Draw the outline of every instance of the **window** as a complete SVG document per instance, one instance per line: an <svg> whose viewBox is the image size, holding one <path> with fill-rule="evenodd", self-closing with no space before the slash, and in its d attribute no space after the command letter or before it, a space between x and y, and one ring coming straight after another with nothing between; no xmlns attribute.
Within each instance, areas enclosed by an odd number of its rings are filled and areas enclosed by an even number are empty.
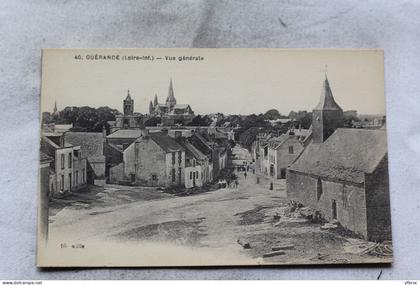
<svg viewBox="0 0 420 285"><path fill-rule="evenodd" d="M178 178L180 184L182 180L182 169L183 168L179 167L178 172Z"/></svg>
<svg viewBox="0 0 420 285"><path fill-rule="evenodd" d="M72 166L72 153L69 153L68 156L69 157L68 162L68 167L71 168Z"/></svg>
<svg viewBox="0 0 420 285"><path fill-rule="evenodd" d="M61 175L60 188L62 192L64 189L64 175Z"/></svg>
<svg viewBox="0 0 420 285"><path fill-rule="evenodd" d="M172 182L175 182L176 180L176 178L175 169L172 169Z"/></svg>
<svg viewBox="0 0 420 285"><path fill-rule="evenodd" d="M194 179L193 178L193 172L190 172L190 180Z"/></svg>
<svg viewBox="0 0 420 285"><path fill-rule="evenodd" d="M294 150L293 146L289 146L289 154L293 154L294 152Z"/></svg>
<svg viewBox="0 0 420 285"><path fill-rule="evenodd" d="M199 177L199 174L197 170L196 172L196 179L200 178Z"/></svg>
<svg viewBox="0 0 420 285"><path fill-rule="evenodd" d="M264 147L264 157L267 157L268 153L268 147Z"/></svg>
<svg viewBox="0 0 420 285"><path fill-rule="evenodd" d="M76 171L75 176L75 185L78 185L79 183L79 171Z"/></svg>
<svg viewBox="0 0 420 285"><path fill-rule="evenodd" d="M194 158L193 160L193 163L192 164L194 168L196 166L196 162Z"/></svg>
<svg viewBox="0 0 420 285"><path fill-rule="evenodd" d="M69 190L71 190L72 186L72 175L70 172L68 176L69 176Z"/></svg>
<svg viewBox="0 0 420 285"><path fill-rule="evenodd" d="M82 171L82 182L85 183L85 168L83 168Z"/></svg>
<svg viewBox="0 0 420 285"><path fill-rule="evenodd" d="M318 177L317 184L317 200L320 200L321 196L323 192L323 188L321 179L319 178Z"/></svg>
<svg viewBox="0 0 420 285"><path fill-rule="evenodd" d="M172 154L172 163L174 166L175 162L175 157L176 153L174 151Z"/></svg>
<svg viewBox="0 0 420 285"><path fill-rule="evenodd" d="M61 154L61 169L64 169L65 167L65 155L63 154Z"/></svg>
<svg viewBox="0 0 420 285"><path fill-rule="evenodd" d="M343 183L342 185L342 193L343 207L346 208L348 207L348 199L347 194L345 189L345 185Z"/></svg>
<svg viewBox="0 0 420 285"><path fill-rule="evenodd" d="M182 160L182 153L180 150L178 153L178 164L181 164Z"/></svg>

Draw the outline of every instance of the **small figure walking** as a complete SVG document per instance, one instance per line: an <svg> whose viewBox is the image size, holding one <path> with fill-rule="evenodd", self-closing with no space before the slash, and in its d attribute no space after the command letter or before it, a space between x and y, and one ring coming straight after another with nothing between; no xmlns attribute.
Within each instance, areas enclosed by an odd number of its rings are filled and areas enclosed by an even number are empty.
<svg viewBox="0 0 420 285"><path fill-rule="evenodd" d="M246 181L247 176L247 172L244 172L244 177Z"/></svg>
<svg viewBox="0 0 420 285"><path fill-rule="evenodd" d="M238 188L238 184L239 184L238 180L235 180L235 188Z"/></svg>

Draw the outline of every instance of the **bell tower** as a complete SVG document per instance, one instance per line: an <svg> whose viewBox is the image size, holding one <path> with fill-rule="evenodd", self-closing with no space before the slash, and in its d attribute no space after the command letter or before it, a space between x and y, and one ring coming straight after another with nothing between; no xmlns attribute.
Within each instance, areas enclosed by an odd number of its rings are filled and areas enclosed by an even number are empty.
<svg viewBox="0 0 420 285"><path fill-rule="evenodd" d="M322 143L338 128L343 126L343 111L341 107L335 102L328 80L327 75L325 75L325 79L323 85L320 100L317 106L313 109L312 116L312 134L314 143Z"/></svg>
<svg viewBox="0 0 420 285"><path fill-rule="evenodd" d="M123 100L123 109L124 115L133 115L134 109L134 101L131 97L130 95L130 91L128 90L127 96L125 100Z"/></svg>

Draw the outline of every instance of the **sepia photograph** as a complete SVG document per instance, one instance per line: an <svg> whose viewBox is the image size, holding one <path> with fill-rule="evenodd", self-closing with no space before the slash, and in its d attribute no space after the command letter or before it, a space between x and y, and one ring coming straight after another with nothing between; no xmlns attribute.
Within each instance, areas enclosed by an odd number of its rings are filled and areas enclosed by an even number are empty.
<svg viewBox="0 0 420 285"><path fill-rule="evenodd" d="M201 49L44 49L42 53L41 122L39 168L37 267L152 267L353 264L390 264L393 260L384 84L384 55L382 50L371 49Z"/></svg>

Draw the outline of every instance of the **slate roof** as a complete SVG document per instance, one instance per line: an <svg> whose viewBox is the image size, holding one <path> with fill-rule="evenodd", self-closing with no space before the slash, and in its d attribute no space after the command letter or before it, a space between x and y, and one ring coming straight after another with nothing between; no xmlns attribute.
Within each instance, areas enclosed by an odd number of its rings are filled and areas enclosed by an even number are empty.
<svg viewBox="0 0 420 285"><path fill-rule="evenodd" d="M324 82L321 94L320 101L316 107L313 109L318 110L342 110L340 106L335 102L329 83L327 76L324 81Z"/></svg>
<svg viewBox="0 0 420 285"><path fill-rule="evenodd" d="M207 158L208 157L201 152L193 145L187 140L185 138L181 138L176 141L185 149L185 153L186 157L191 159L194 158L199 162L201 160L203 160ZM185 165L187 166L191 166L191 162L187 164Z"/></svg>
<svg viewBox="0 0 420 285"><path fill-rule="evenodd" d="M195 158L199 160L203 160L207 158L207 156L200 151L193 145L190 142L186 141L185 140L184 148L186 148Z"/></svg>
<svg viewBox="0 0 420 285"><path fill-rule="evenodd" d="M150 132L149 135L153 141L154 141L166 152L184 151L184 149L177 141L166 134L161 132Z"/></svg>
<svg viewBox="0 0 420 285"><path fill-rule="evenodd" d="M278 137L275 137L268 140L269 147L274 149L278 149L282 144L288 140L290 136L287 134L282 134Z"/></svg>
<svg viewBox="0 0 420 285"><path fill-rule="evenodd" d="M82 158L87 158L91 162L105 162L105 157L103 154L103 148L104 138L102 133L78 132L67 132L64 136L64 140L74 145L77 145L81 147L81 152Z"/></svg>
<svg viewBox="0 0 420 285"><path fill-rule="evenodd" d="M290 166L290 170L327 178L334 180L348 181L356 183L364 183L364 173L372 173L376 168L380 162L387 154L386 132L382 130L374 130L352 129L339 128L322 144L311 143L308 146L297 160Z"/></svg>
<svg viewBox="0 0 420 285"><path fill-rule="evenodd" d="M206 155L210 155L211 156L213 150L208 141L204 138L198 133L196 131L190 138L190 142L201 152Z"/></svg>
<svg viewBox="0 0 420 285"><path fill-rule="evenodd" d="M40 154L40 162L48 162L53 160L53 158L45 153L41 151Z"/></svg>
<svg viewBox="0 0 420 285"><path fill-rule="evenodd" d="M62 147L58 144L49 138L49 136L45 134L44 133L41 139L42 139L48 144L55 149L57 149L73 147L73 145L67 142L64 143L64 147Z"/></svg>
<svg viewBox="0 0 420 285"><path fill-rule="evenodd" d="M177 104L172 108L177 109L185 109L189 107L189 104Z"/></svg>
<svg viewBox="0 0 420 285"><path fill-rule="evenodd" d="M118 130L111 134L106 137L109 138L132 138L134 139L139 137L142 135L142 131L137 129L120 129L122 130Z"/></svg>

